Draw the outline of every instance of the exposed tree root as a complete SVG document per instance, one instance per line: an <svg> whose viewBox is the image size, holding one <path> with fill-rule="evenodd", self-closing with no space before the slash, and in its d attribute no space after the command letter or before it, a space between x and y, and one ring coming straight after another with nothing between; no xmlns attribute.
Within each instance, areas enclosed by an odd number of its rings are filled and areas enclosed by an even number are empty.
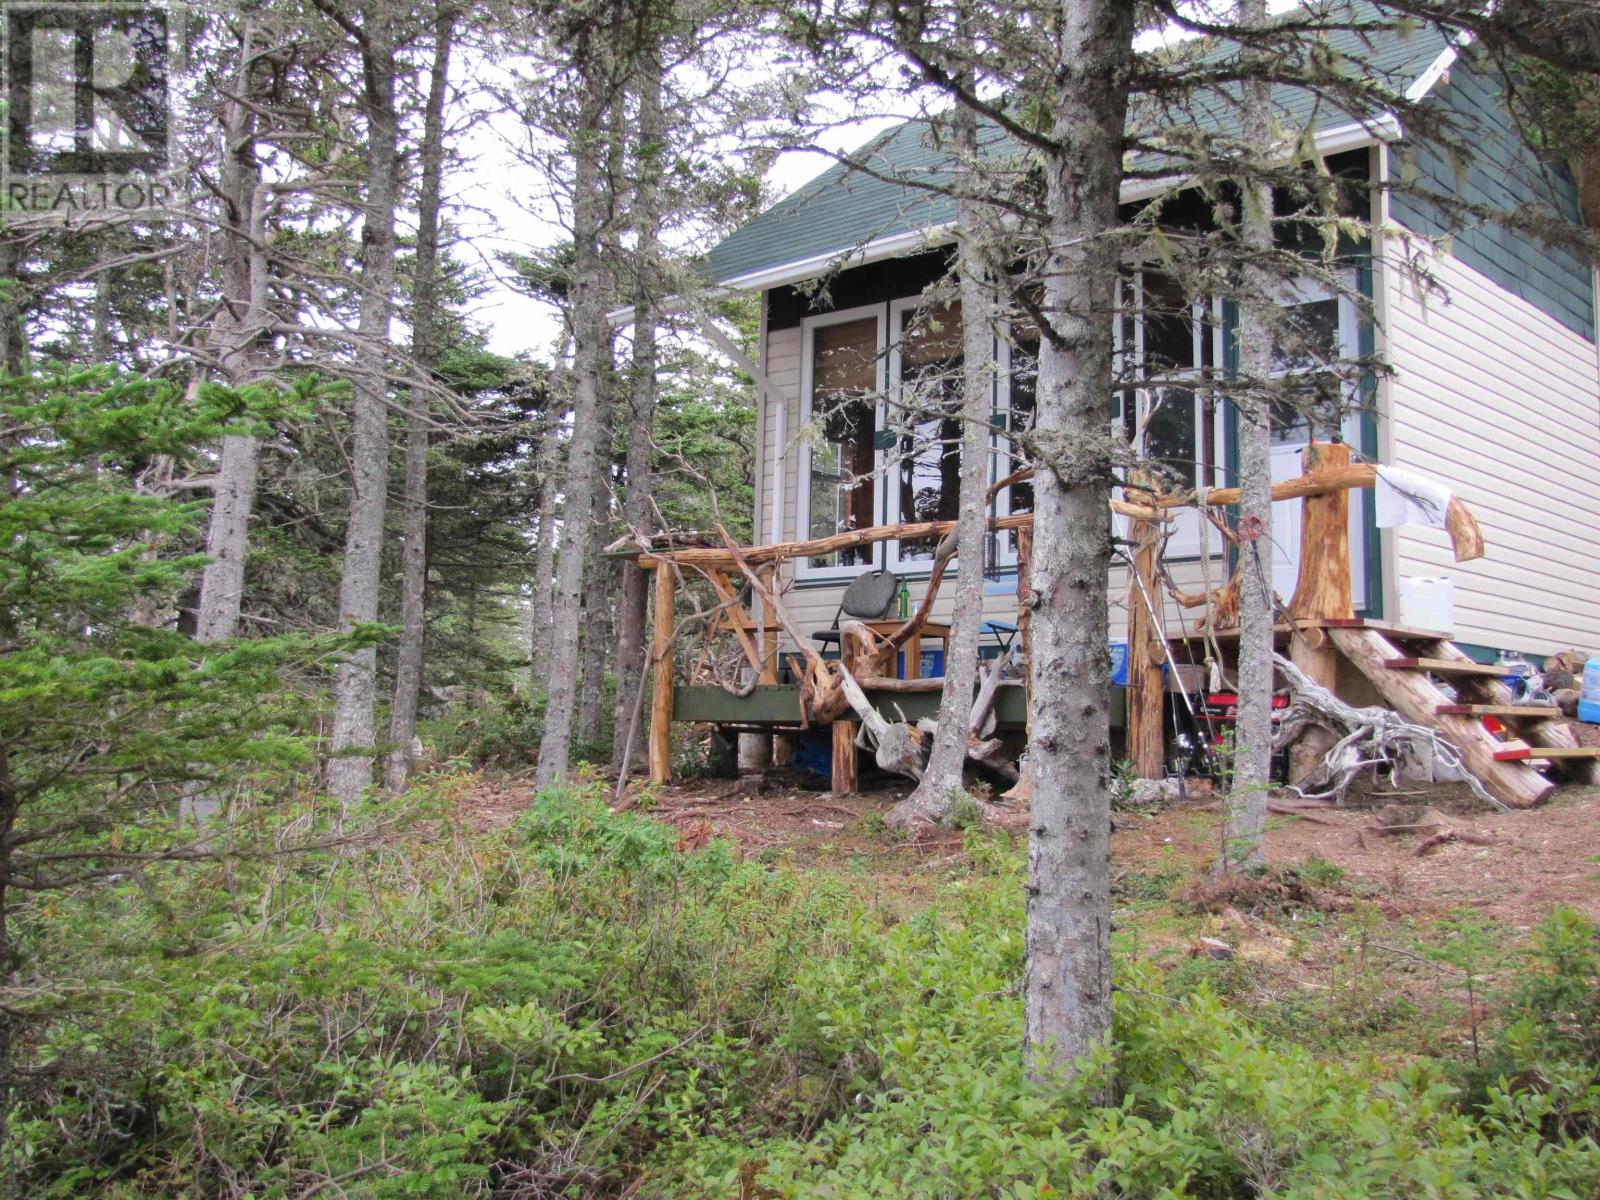
<svg viewBox="0 0 1600 1200"><path fill-rule="evenodd" d="M1309 726L1319 726L1332 732L1337 739L1318 766L1296 787L1288 788L1303 799L1343 802L1352 784L1369 770L1386 772L1391 784L1398 786L1400 769L1407 764L1420 766L1432 760L1457 768L1476 797L1500 812L1508 807L1493 797L1465 766L1458 749L1434 729L1410 723L1388 709L1376 707L1355 708L1315 682L1283 655L1273 656L1278 670L1289 682L1293 703L1281 721L1272 743L1275 751L1293 744Z"/></svg>

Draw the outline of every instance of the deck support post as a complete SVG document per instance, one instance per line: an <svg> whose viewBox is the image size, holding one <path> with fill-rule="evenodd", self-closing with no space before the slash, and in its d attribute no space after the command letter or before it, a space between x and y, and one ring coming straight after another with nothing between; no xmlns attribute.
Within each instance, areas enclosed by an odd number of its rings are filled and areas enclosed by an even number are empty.
<svg viewBox="0 0 1600 1200"><path fill-rule="evenodd" d="M671 781L671 732L673 697L673 641L676 573L670 562L655 562L652 657L653 671L648 750L650 776L653 784L662 785Z"/></svg>
<svg viewBox="0 0 1600 1200"><path fill-rule="evenodd" d="M1165 634L1162 616L1162 593L1155 578L1161 530L1154 522L1137 519L1130 524L1128 541L1134 546L1127 599L1128 617L1128 659L1126 753L1140 779L1160 779L1165 773L1165 741L1163 668L1165 664Z"/></svg>
<svg viewBox="0 0 1600 1200"><path fill-rule="evenodd" d="M1290 660L1312 681L1336 694L1339 653L1323 627L1292 631L1289 649ZM1288 776L1290 784L1298 785L1319 765L1334 742L1333 734L1319 726L1310 726L1289 749Z"/></svg>
<svg viewBox="0 0 1600 1200"><path fill-rule="evenodd" d="M1296 589L1288 608L1294 619L1310 621L1353 618L1349 528L1349 491L1335 490L1302 498L1300 561ZM1324 629L1310 629L1291 634L1290 659L1312 680L1336 694L1339 652ZM1327 730L1313 726L1289 749L1289 780L1296 785L1318 766L1335 740ZM1349 471L1351 454L1348 444L1313 442L1302 453L1302 470L1308 477Z"/></svg>
<svg viewBox="0 0 1600 1200"><path fill-rule="evenodd" d="M763 667L760 678L761 684L776 685L779 680L779 633L777 627L777 615L769 610L764 601L762 613L762 641ZM772 735L769 761L772 767L790 767L794 757L794 740L791 735L780 733ZM779 565L775 564L759 572L770 593L776 597L779 587Z"/></svg>
<svg viewBox="0 0 1600 1200"><path fill-rule="evenodd" d="M842 797L854 794L858 789L858 768L856 739L859 728L859 722L840 716L832 722L831 789L833 795ZM847 632L841 635L839 642L841 660L846 670L853 672L855 668L855 639Z"/></svg>
<svg viewBox="0 0 1600 1200"><path fill-rule="evenodd" d="M857 721L840 718L834 721L831 727L832 739L832 762L831 791L834 796L841 797L852 795L858 790L858 769L856 739L858 728Z"/></svg>

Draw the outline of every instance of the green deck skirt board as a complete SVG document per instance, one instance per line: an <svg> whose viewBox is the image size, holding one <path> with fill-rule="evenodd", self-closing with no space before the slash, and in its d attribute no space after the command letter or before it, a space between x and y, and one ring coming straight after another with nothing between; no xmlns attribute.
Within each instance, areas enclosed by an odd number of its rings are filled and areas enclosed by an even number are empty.
<svg viewBox="0 0 1600 1200"><path fill-rule="evenodd" d="M716 686L680 686L674 689L673 721L788 726L799 726L799 690L796 686L773 685L757 687L748 697L737 697ZM879 710L892 719L902 714L909 721L936 716L940 700L940 691L905 693L868 689L868 697ZM1021 729L1026 723L1025 696L1020 685L1001 688L996 703L996 713L1001 729ZM1110 716L1113 729L1125 725L1125 690L1113 686Z"/></svg>

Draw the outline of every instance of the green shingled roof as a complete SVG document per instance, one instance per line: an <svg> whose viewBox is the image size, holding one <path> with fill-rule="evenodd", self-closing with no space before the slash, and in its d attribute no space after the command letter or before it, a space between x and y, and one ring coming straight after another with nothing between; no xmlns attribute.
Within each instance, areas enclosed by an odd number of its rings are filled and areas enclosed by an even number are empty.
<svg viewBox="0 0 1600 1200"><path fill-rule="evenodd" d="M903 235L910 237L954 222L954 201L915 186L947 179L950 161L927 120L911 120L879 135L851 154L852 163L838 163L731 234L710 251L707 264L710 281L724 284L796 263L837 258L879 239ZM1328 36L1327 45L1396 93L1403 93L1437 58L1448 42L1437 30L1427 28L1364 36L1342 30ZM1273 93L1280 118L1291 127L1311 126L1320 131L1350 124L1353 114L1332 109L1307 90L1279 87ZM1238 109L1224 94L1196 98L1172 126L1201 129L1221 136L1237 132ZM986 132L990 153L1004 158L1019 153L1018 145L992 128Z"/></svg>

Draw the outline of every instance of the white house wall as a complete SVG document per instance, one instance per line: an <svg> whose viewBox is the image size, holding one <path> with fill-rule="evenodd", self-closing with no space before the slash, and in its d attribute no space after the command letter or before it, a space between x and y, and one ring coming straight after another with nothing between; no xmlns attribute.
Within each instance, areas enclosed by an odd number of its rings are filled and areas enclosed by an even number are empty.
<svg viewBox="0 0 1600 1200"><path fill-rule="evenodd" d="M1385 297L1387 354L1396 375L1387 382L1385 454L1391 462L1448 484L1470 507L1483 530L1488 554L1474 563L1455 563L1445 531L1408 526L1385 533L1390 592L1385 607L1394 616L1394 580L1448 574L1454 581L1457 640L1490 647L1544 655L1568 648L1600 649L1600 376L1594 344L1447 254L1433 258L1430 269L1446 295L1425 294L1414 281L1392 272Z"/></svg>

